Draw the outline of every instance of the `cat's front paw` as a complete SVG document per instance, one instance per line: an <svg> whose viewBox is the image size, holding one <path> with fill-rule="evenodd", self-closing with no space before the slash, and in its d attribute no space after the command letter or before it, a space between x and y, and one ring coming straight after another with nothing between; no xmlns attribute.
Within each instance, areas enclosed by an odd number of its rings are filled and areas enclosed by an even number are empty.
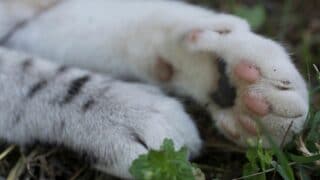
<svg viewBox="0 0 320 180"><path fill-rule="evenodd" d="M96 114L103 109L111 114L104 114L105 119L99 121L95 119L93 124L87 126L92 128L89 134L88 143L86 147L90 153L96 156L98 161L94 162L94 166L98 169L111 174L124 178L132 178L128 170L133 161L142 154L146 154L150 149L159 149L165 138L171 139L174 143L177 150L183 146L187 147L189 153L189 157L194 157L200 153L202 143L197 130L190 117L185 113L181 104L177 101L164 95L160 90L152 86L134 83L113 83L112 88L108 88L108 93L105 97L101 97L102 105L92 114ZM117 106L110 106L113 102ZM76 140L80 139L78 136Z"/></svg>
<svg viewBox="0 0 320 180"><path fill-rule="evenodd" d="M256 122L258 120L272 138L279 144L290 141L293 135L301 131L305 122L308 110L308 99L306 86L304 81L299 73L291 62L290 58L282 47L276 43L248 31L234 31L230 30L226 33L222 33L212 30L198 30L191 32L187 38L187 45L190 50L196 52L208 52L213 54L218 57L217 68L220 78L216 84L216 90L212 95L212 102L210 108L218 127L228 138L241 145L246 145L248 137L256 139L260 135L265 138Z"/></svg>

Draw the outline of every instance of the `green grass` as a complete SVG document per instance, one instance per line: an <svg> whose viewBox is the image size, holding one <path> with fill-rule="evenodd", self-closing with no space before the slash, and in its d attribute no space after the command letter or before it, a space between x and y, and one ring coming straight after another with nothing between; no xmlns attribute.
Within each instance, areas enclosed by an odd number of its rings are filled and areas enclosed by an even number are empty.
<svg viewBox="0 0 320 180"><path fill-rule="evenodd" d="M173 179L180 180L195 180L193 173L193 167L188 160L188 152L186 147L182 147L181 149L176 151L174 148L174 144L172 140L165 139L160 149L161 150L150 150L148 154L141 155L133 162L129 172L136 178L134 179L145 180L158 180L169 179L175 180Z"/></svg>

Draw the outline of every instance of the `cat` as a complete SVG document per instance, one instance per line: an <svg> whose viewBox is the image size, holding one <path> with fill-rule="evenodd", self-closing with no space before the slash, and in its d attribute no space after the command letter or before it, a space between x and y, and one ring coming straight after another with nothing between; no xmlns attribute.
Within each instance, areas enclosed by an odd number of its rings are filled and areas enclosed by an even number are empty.
<svg viewBox="0 0 320 180"><path fill-rule="evenodd" d="M161 0L148 1L142 0L121 0L117 1L107 0L63 0L59 1L49 0L48 5L42 6L26 3L30 10L29 16L20 16L9 21L12 28L8 28L1 33L2 45L9 48L30 53L61 64L83 68L91 71L103 73L116 79L136 79L162 88L163 90L190 97L208 109L219 131L232 141L242 146L247 146L247 138L256 139L259 135L263 139L264 145L268 147L268 142L256 123L254 119L258 119L278 145L289 142L295 134L302 130L308 111L308 95L305 81L293 64L287 52L280 44L252 32L247 22L236 16L216 12L182 2ZM0 18L7 19L8 13ZM13 9L22 8L15 5ZM37 0L28 0L33 2Z"/></svg>

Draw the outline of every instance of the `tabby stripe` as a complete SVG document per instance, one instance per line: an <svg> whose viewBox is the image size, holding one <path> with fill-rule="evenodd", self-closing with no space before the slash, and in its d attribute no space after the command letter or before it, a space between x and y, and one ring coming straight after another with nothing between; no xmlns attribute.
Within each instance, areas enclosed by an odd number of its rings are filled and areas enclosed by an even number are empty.
<svg viewBox="0 0 320 180"><path fill-rule="evenodd" d="M63 65L61 66L57 69L57 71L56 75L58 75L67 71L69 68L68 66Z"/></svg>
<svg viewBox="0 0 320 180"><path fill-rule="evenodd" d="M146 143L145 142L136 132L132 131L131 134L135 141L141 145L147 150L149 149Z"/></svg>
<svg viewBox="0 0 320 180"><path fill-rule="evenodd" d="M86 75L79 78L73 80L70 84L66 94L63 99L62 104L66 104L70 102L78 95L85 84L85 83L89 81L90 77L89 75Z"/></svg>
<svg viewBox="0 0 320 180"><path fill-rule="evenodd" d="M85 102L82 106L82 108L81 108L83 112L85 112L89 110L96 102L94 99L91 98Z"/></svg>
<svg viewBox="0 0 320 180"><path fill-rule="evenodd" d="M21 67L22 71L25 72L31 65L32 67L33 61L33 59L32 58L28 58L26 59L22 62Z"/></svg>
<svg viewBox="0 0 320 180"><path fill-rule="evenodd" d="M48 81L46 80L40 80L40 81L34 84L29 90L27 94L27 97L30 98L31 98L38 92L42 89L46 87L48 83Z"/></svg>

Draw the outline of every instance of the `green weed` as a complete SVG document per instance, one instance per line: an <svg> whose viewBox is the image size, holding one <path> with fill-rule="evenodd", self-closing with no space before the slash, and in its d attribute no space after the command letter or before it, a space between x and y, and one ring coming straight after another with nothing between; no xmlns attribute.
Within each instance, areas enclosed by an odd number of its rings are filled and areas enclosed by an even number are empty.
<svg viewBox="0 0 320 180"><path fill-rule="evenodd" d="M161 150L150 150L147 154L141 155L133 162L131 167L130 172L135 179L144 180L162 180L166 179L175 180L195 180L193 173L194 168L188 160L188 155L187 148L183 147L179 150L175 152L173 140L165 139L160 149Z"/></svg>

